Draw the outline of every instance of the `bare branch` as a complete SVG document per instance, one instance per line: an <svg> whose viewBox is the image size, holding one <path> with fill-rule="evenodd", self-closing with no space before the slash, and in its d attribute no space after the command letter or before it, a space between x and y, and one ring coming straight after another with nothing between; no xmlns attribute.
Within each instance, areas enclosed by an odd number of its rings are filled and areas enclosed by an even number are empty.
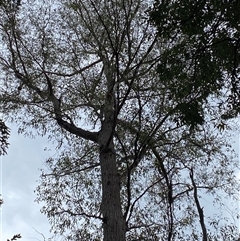
<svg viewBox="0 0 240 241"><path fill-rule="evenodd" d="M193 169L191 169L189 173L189 175L191 179L194 191L194 198L197 208L200 220L199 220L201 225L203 238L202 237L202 241L207 241L208 239L207 235L207 231L204 220L203 208L200 205L200 203L198 197L197 191L197 187L194 180L194 176Z"/></svg>

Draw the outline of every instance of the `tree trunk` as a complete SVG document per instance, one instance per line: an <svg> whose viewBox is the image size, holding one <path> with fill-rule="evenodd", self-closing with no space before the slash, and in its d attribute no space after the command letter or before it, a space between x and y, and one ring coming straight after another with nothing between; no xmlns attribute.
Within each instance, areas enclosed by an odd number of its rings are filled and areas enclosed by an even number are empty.
<svg viewBox="0 0 240 241"><path fill-rule="evenodd" d="M116 162L116 156L114 148L113 137L114 121L111 115L105 119L102 128L99 134L98 142L100 146L100 159L102 182L102 199L101 210L103 217L103 227L104 241L125 241L126 229L126 224L122 214L121 206L120 193L120 182Z"/></svg>

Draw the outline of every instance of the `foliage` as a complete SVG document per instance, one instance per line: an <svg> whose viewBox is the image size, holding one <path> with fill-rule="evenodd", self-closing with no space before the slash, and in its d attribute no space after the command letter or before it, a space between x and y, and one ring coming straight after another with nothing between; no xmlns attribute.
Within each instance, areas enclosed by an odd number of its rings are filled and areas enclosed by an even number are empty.
<svg viewBox="0 0 240 241"><path fill-rule="evenodd" d="M224 240L223 236L219 235L218 230L225 230L225 224L229 224L233 231L231 235L239 236L237 228L230 218L224 222L219 222L226 213L213 218L213 213L218 214L224 209L225 198L233 196L233 203L238 200L237 185L237 177L233 174L239 169L237 159L224 149L229 147L226 141L226 131L222 136L209 130L209 126L205 126L200 135L193 136L186 133L183 138L179 138L183 133L179 130L174 132L176 139L171 135L157 147L154 153L146 155L131 174L130 181L127 177L128 173L127 168L133 168L134 164L130 157L124 156L119 157L119 171L122 176L122 200L128 227L127 240L133 240L137 237L141 240L149 240L149 236L154 240L172 238L169 240L200 240L201 232L199 221L199 216L194 197L194 189L192 181L189 177L190 173L194 172L194 180L198 194L198 200L202 206L206 198L211 200L211 215L204 214L204 222L212 236ZM65 153L58 158L48 160L47 164L48 170L44 170L37 190L38 200L46 203L42 210L50 219L54 232L65 234L67 239L75 240L80 237L84 240L101 240L100 206L101 202L101 184L99 164L98 158L89 151L79 158L83 150L78 150L78 145L71 146L64 146ZM204 209L208 213L209 202ZM70 234L65 232L67 227L71 230ZM130 153L131 142L126 153ZM229 240L235 240L229 236ZM215 226L211 224L215 222Z"/></svg>
<svg viewBox="0 0 240 241"><path fill-rule="evenodd" d="M34 1L27 0L16 12L9 12L4 5L1 9L0 29L2 36L2 54L0 58L0 66L3 76L1 81L0 104L4 114L9 120L17 121L22 132L29 133L35 129L39 135L48 134L50 139L57 143L57 155L46 160L46 170L43 171L37 191L37 200L45 202L42 211L48 217L54 233L63 235L66 240L149 240L207 240L207 238L222 240L234 240L237 236L237 227L231 220L221 221L219 217L213 215L207 216L203 207L205 197L211 197L211 209L218 213L222 208L227 197L231 197L234 203L238 200L239 183L237 179L238 163L227 137L234 125L227 121L222 123L221 116L226 110L218 108L223 100L230 99L224 95L224 90L219 88L228 87L222 79L230 69L230 62L221 62L220 58L230 57L224 53L221 57L213 44L210 53L206 50L198 55L195 49L209 47L197 32L190 33L193 29L175 25L176 16L168 13L175 10L177 1L170 1L171 9L169 9L166 1L156 3L151 16L157 26L163 23L167 10L169 19L163 26L163 33L158 26L158 32L149 20L150 1L101 1L97 0L69 1ZM157 21L159 6L163 8L162 17ZM214 126L224 126L221 133ZM232 230L224 233L218 230Z"/></svg>
<svg viewBox="0 0 240 241"><path fill-rule="evenodd" d="M7 241L14 241L22 237L21 236L20 234L17 234L13 236L10 240L8 239Z"/></svg>
<svg viewBox="0 0 240 241"><path fill-rule="evenodd" d="M1 119L0 122L0 155L3 155L7 153L7 149L9 145L8 140L10 134L10 130Z"/></svg>
<svg viewBox="0 0 240 241"><path fill-rule="evenodd" d="M220 90L224 89L228 91L223 102L219 102L219 107L224 108L223 118L229 118L236 117L240 111L239 106L239 65L240 33L239 29L240 17L238 9L240 8L240 2L236 0L230 1L225 0L217 1L191 1L187 0L181 1L159 1L157 0L150 12L151 20L158 29L158 35L162 42L168 43L168 48L160 57L158 69L160 79L165 85L169 86L170 96L180 102L179 110L184 121L191 124L197 123L200 124L204 121L203 110L203 105L209 96L213 94L220 96Z"/></svg>

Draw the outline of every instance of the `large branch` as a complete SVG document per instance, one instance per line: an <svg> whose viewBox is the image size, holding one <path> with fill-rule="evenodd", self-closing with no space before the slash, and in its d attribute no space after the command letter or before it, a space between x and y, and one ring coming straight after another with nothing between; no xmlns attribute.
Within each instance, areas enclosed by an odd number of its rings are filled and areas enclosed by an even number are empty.
<svg viewBox="0 0 240 241"><path fill-rule="evenodd" d="M54 75L59 76L67 77L71 77L82 73L95 65L101 62L103 60L97 60L88 65L82 68L71 73L65 73L57 72L49 71L45 71L45 73Z"/></svg>
<svg viewBox="0 0 240 241"><path fill-rule="evenodd" d="M65 115L62 114L60 100L55 97L54 93L53 88L50 80L46 73L45 75L48 87L47 93L36 86L26 77L15 69L15 76L24 84L34 91L41 97L47 101L51 101L53 105L55 118L60 127L61 127L67 131L80 137L84 139L93 141L93 142L97 143L98 132L90 132L78 127L74 124L70 118L70 122L64 120Z"/></svg>
<svg viewBox="0 0 240 241"><path fill-rule="evenodd" d="M61 102L59 98L58 100L54 94L51 82L48 76L46 75L45 75L47 82L48 85L49 99L52 103L54 108L54 113L57 123L64 129L73 134L84 139L93 141L93 142L97 143L98 132L95 132L87 131L83 129L76 126L69 117L65 116L71 121L69 122L63 119L65 117L62 113L61 108Z"/></svg>
<svg viewBox="0 0 240 241"><path fill-rule="evenodd" d="M74 125L73 123L70 123L64 120L63 119L61 115L57 115L55 114L57 122L61 127L71 133L84 139L93 141L93 142L97 143L97 140L98 132L93 132L87 131Z"/></svg>

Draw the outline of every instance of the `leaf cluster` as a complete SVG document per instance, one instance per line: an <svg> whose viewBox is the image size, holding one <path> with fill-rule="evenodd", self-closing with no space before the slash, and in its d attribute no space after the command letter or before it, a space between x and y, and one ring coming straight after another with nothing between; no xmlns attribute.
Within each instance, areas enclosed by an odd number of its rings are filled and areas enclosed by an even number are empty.
<svg viewBox="0 0 240 241"><path fill-rule="evenodd" d="M14 235L11 239L6 240L9 241L14 241L21 238L21 235L19 234Z"/></svg>
<svg viewBox="0 0 240 241"><path fill-rule="evenodd" d="M203 109L204 102L209 101L209 96L214 95L218 96L223 89L228 91L226 102L225 113L222 118L234 118L239 112L239 65L240 57L239 53L240 45L240 32L239 25L240 19L238 10L240 7L239 1L193 1L186 0L182 1L155 1L154 5L150 12L150 20L157 28L160 41L167 43L167 50L161 55L158 68L159 78L162 83L168 87L170 97L179 103L178 109L180 118L185 122L191 125L198 124L202 124L204 120ZM194 114L189 115L190 111Z"/></svg>
<svg viewBox="0 0 240 241"><path fill-rule="evenodd" d="M9 145L8 141L10 133L10 130L1 119L0 122L0 155L3 155L7 153L7 149Z"/></svg>

